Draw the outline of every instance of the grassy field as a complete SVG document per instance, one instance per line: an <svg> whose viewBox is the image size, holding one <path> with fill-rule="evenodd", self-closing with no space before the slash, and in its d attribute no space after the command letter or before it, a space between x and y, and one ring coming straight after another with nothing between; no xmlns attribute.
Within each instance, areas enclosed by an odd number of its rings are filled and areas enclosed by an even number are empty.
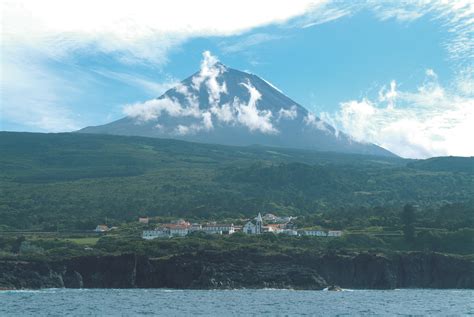
<svg viewBox="0 0 474 317"><path fill-rule="evenodd" d="M99 238L100 237L83 237L79 238L68 238L64 240L69 241L82 246L92 246L96 244L98 242Z"/></svg>

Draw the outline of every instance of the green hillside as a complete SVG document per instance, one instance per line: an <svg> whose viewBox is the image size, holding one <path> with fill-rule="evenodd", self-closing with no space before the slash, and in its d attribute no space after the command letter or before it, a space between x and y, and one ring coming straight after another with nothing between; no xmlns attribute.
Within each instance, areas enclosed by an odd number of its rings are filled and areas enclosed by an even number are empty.
<svg viewBox="0 0 474 317"><path fill-rule="evenodd" d="M461 172L472 173L474 174L474 157L454 157L436 157L424 160L418 160L411 162L407 164L408 167L422 170L433 171Z"/></svg>
<svg viewBox="0 0 474 317"><path fill-rule="evenodd" d="M55 228L90 229L106 218L111 223L135 219L139 215L221 219L227 217L235 218L252 215L259 211L296 215L315 215L321 213L337 213L379 208L398 209L406 203L414 203L427 210L455 203L471 206L474 195L474 175L468 171L445 169L441 171L418 168L421 161L416 162L395 158L261 147L236 147L190 143L176 140L84 134L48 134L0 132L0 229L33 229L50 230ZM449 166L449 160L442 163Z"/></svg>

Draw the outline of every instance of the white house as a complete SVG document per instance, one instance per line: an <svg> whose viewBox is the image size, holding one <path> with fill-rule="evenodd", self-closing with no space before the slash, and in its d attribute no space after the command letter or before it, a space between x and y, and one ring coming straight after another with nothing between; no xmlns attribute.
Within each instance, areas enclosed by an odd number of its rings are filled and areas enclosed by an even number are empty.
<svg viewBox="0 0 474 317"><path fill-rule="evenodd" d="M147 224L149 223L149 218L147 217L139 217L138 221L140 222L138 223Z"/></svg>
<svg viewBox="0 0 474 317"><path fill-rule="evenodd" d="M329 230L327 236L330 237L341 237L343 233L342 231L334 230L330 231Z"/></svg>
<svg viewBox="0 0 474 317"><path fill-rule="evenodd" d="M106 225L97 225L97 226L94 231L97 232L105 232L109 230L108 226Z"/></svg>
<svg viewBox="0 0 474 317"><path fill-rule="evenodd" d="M190 231L201 231L202 229L202 225L198 223L193 223L191 226Z"/></svg>
<svg viewBox="0 0 474 317"><path fill-rule="evenodd" d="M233 224L209 224L207 225L202 227L201 231L211 234L232 234L236 231Z"/></svg>
<svg viewBox="0 0 474 317"><path fill-rule="evenodd" d="M298 234L297 230L291 229L280 229L274 233L281 234L283 234L291 236L297 236Z"/></svg>
<svg viewBox="0 0 474 317"><path fill-rule="evenodd" d="M325 231L319 230L304 230L303 233L304 235L309 236L314 236L323 237L327 236L327 233Z"/></svg>
<svg viewBox="0 0 474 317"><path fill-rule="evenodd" d="M189 228L185 226L175 226L168 228L170 236L174 236L172 237L179 236L186 236L189 232Z"/></svg>

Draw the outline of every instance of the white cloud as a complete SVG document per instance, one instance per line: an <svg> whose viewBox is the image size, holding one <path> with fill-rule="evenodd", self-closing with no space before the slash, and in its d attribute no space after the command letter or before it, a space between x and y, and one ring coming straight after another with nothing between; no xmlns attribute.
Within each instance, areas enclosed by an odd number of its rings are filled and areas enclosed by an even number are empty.
<svg viewBox="0 0 474 317"><path fill-rule="evenodd" d="M155 120L161 116L163 112L167 112L171 116L181 116L184 112L183 108L179 102L173 99L167 98L163 98L161 99L156 99L145 101L147 102L133 104L124 106L123 111L126 115L130 117L135 118L140 121L146 121Z"/></svg>
<svg viewBox="0 0 474 317"><path fill-rule="evenodd" d="M200 113L199 102L197 95L193 92L186 86L181 83L178 83L174 88L177 92L183 95L184 99L187 104L187 111L185 112L189 113L195 117L200 117Z"/></svg>
<svg viewBox="0 0 474 317"><path fill-rule="evenodd" d="M396 101L398 94L396 88L397 85L395 80L392 80L390 84L390 89L387 90L386 86L383 86L381 90L380 88L379 94L379 98L378 98L380 102L387 102L389 108L390 106L392 109ZM427 70L427 74L429 71L433 72L432 70Z"/></svg>
<svg viewBox="0 0 474 317"><path fill-rule="evenodd" d="M444 40L444 46L449 54L450 58L461 64L461 68L465 68L472 64L474 57L474 41L471 39L474 32L474 2L463 0L452 0L448 1L442 0L395 1L386 1L368 0L365 6L373 11L378 18L383 21L393 18L400 22L404 23L413 21L425 16L429 15L431 19L441 22L443 28L448 31L451 35Z"/></svg>
<svg viewBox="0 0 474 317"><path fill-rule="evenodd" d="M290 109L286 109L282 108L279 110L278 115L277 121L279 121L282 119L288 119L292 120L296 119L298 114L296 105L293 105Z"/></svg>
<svg viewBox="0 0 474 317"><path fill-rule="evenodd" d="M373 9L378 17L383 21L390 19L395 19L401 22L408 22L413 21L421 17L425 14L426 10L423 6L421 2L414 1L410 3L411 2L402 2L396 3L398 2L375 2Z"/></svg>
<svg viewBox="0 0 474 317"><path fill-rule="evenodd" d="M198 91L203 83L206 85L209 96L209 104L214 105L219 104L220 100L220 95L227 92L226 84L224 81L221 85L218 81L218 77L226 71L225 67L221 64L218 63L218 59L214 56L208 51L203 52L203 57L199 74L194 76L192 79L194 89Z"/></svg>
<svg viewBox="0 0 474 317"><path fill-rule="evenodd" d="M195 128L194 130L193 126L178 125L175 130L175 133L178 135L187 135L193 133L195 133Z"/></svg>
<svg viewBox="0 0 474 317"><path fill-rule="evenodd" d="M239 39L237 39L234 43L230 44L231 43L225 42L221 43L220 46L221 50L225 53L233 53L243 51L253 46L259 45L263 43L284 38L280 35L271 34L265 33L255 33L243 37Z"/></svg>
<svg viewBox="0 0 474 317"><path fill-rule="evenodd" d="M474 154L474 143L469 140L474 133L474 98L462 95L456 90L447 90L438 83L436 75L433 70L428 70L425 82L415 91L397 91L395 81L388 94L397 98L387 98L387 93L385 87L379 95L384 96L376 102L364 97L361 101L353 100L341 103L339 111L333 114L323 113L321 117L331 119L335 127L349 134L356 140L375 143L384 147L403 157L418 158L424 158L434 156L453 155L468 156Z"/></svg>
<svg viewBox="0 0 474 317"><path fill-rule="evenodd" d="M210 109L211 113L215 115L219 121L226 123L231 123L235 120L234 115L234 110L230 104L226 103L227 104L220 105L214 104L216 105L212 105Z"/></svg>
<svg viewBox="0 0 474 317"><path fill-rule="evenodd" d="M28 49L33 48L53 58L65 58L77 53L100 52L113 56L124 62L142 62L158 65L166 64L168 52L190 38L205 36L225 36L242 34L252 29L273 24L307 27L324 23L367 9L372 10L381 20L394 19L401 22L413 21L429 13L436 19L441 20L452 36L446 42L446 48L454 58L465 60L474 56L472 36L473 28L474 2L462 0L379 1L371 0L352 2L320 0L284 1L260 0L221 1L211 0L194 1L178 0L164 3L147 0L100 0L63 1L59 0L5 0L1 2L2 21L1 38L4 46ZM245 37L241 43L243 47L257 44L269 40L276 36L263 33L257 33ZM227 49L231 51L240 49L238 45L234 47L230 45Z"/></svg>
<svg viewBox="0 0 474 317"><path fill-rule="evenodd" d="M330 132L330 131L327 125L324 121L330 122L333 119L329 117L322 120L317 118L315 114L310 112L309 111L305 117L304 117L303 121L307 126L321 130L321 131ZM322 115L325 116L324 112Z"/></svg>
<svg viewBox="0 0 474 317"><path fill-rule="evenodd" d="M207 111L206 111L202 113L202 120L200 123L196 123L188 125L189 126L183 125L179 125L174 129L173 133L181 136L186 135L194 134L200 131L209 131L213 129L214 128L211 113Z"/></svg>
<svg viewBox="0 0 474 317"><path fill-rule="evenodd" d="M349 15L355 11L357 11L358 7L362 4L361 2L339 1L326 1L328 2L323 2L313 5L313 7L305 16L301 18L296 20L291 26L295 25L300 27L305 28L316 26L322 24L336 20Z"/></svg>
<svg viewBox="0 0 474 317"><path fill-rule="evenodd" d="M240 102L240 100L234 100L234 106L237 111L237 121L245 126L249 128L250 131L259 131L263 133L270 134L275 134L279 131L273 126L271 121L272 117L272 112L268 110L259 110L257 107L257 102L260 100L261 96L260 92L253 86L249 83L241 83L249 92L250 96L249 100L247 104Z"/></svg>
<svg viewBox="0 0 474 317"><path fill-rule="evenodd" d="M21 60L19 61L12 60L2 65L0 80L0 117L11 122L16 122L35 131L41 131L62 132L80 129L82 121L80 117L74 114L69 110L68 103L70 99L77 95L77 91L72 83L48 72L37 64ZM60 89L64 94L58 93ZM21 66L16 64L21 62Z"/></svg>
<svg viewBox="0 0 474 317"><path fill-rule="evenodd" d="M166 63L168 52L191 37L212 36L225 36L242 34L252 29L272 24L283 24L290 21L289 26L298 26L307 27L324 23L367 9L372 10L380 20L395 19L401 22L410 22L428 14L444 23L445 27L453 36L446 41L446 48L454 58L463 59L472 58L474 53L472 37L473 28L474 2L462 0L382 1L369 0L353 2L317 0L284 1L260 0L221 1L211 0L194 1L178 0L164 3L147 0L100 0L63 1L59 0L5 0L1 2L2 21L2 45L35 49L53 58L63 58L79 52L100 52L112 55L124 62L143 62L159 65ZM244 37L240 45L231 45L226 49L234 51L272 39L275 35L258 33Z"/></svg>
<svg viewBox="0 0 474 317"><path fill-rule="evenodd" d="M203 126L205 130L212 130L213 128L212 114L211 113L206 111L202 115L203 121L202 119Z"/></svg>
<svg viewBox="0 0 474 317"><path fill-rule="evenodd" d="M84 0L78 1L44 0L40 2L35 0L7 0L2 2L3 29L1 38L10 45L24 45L38 48L56 57L82 50L97 50L108 54L118 53L124 61L142 61L160 64L167 61L166 56L169 50L190 37L207 36L224 36L242 33L254 28L274 23L283 23L308 11L314 5L323 1L319 0L287 1L272 1L268 0L256 1L247 0L235 1L217 1L213 0L193 1L179 0L163 3L146 0L127 1L123 0Z"/></svg>
<svg viewBox="0 0 474 317"><path fill-rule="evenodd" d="M163 82L157 82L145 77L139 75L117 72L104 69L92 69L92 71L104 77L119 81L128 85L133 86L139 88L146 93L151 96L159 96L163 94L163 93L179 84L179 81L176 79L168 76L167 80Z"/></svg>

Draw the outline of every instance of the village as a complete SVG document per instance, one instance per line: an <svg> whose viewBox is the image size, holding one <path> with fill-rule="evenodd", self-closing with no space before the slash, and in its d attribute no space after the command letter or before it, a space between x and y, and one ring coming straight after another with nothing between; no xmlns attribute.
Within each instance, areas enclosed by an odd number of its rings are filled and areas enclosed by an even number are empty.
<svg viewBox="0 0 474 317"><path fill-rule="evenodd" d="M304 229L298 230L292 220L296 219L296 217L287 216L281 217L268 213L263 216L259 213L254 219L248 219L244 225L235 225L232 223L223 224L214 222L198 223L191 223L183 219L181 219L167 223L158 224L153 230L144 230L142 234L142 238L148 240L159 238L183 237L194 232L203 232L209 234L230 235L239 232L251 235L257 235L266 233L281 234L292 236L306 236L329 237L342 237L343 232L339 230L322 230ZM145 224L149 223L149 217L140 217L139 222Z"/></svg>

